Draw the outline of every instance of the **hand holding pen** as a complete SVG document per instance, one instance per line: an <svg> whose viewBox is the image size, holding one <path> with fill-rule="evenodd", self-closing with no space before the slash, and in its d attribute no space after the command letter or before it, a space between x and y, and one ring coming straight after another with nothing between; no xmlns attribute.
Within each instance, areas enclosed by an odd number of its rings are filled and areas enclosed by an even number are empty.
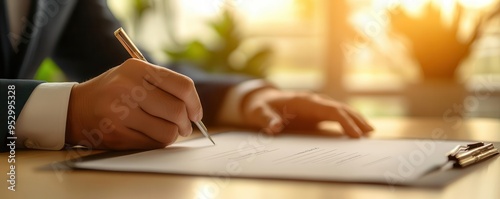
<svg viewBox="0 0 500 199"><path fill-rule="evenodd" d="M140 60L147 61L146 59L135 45L131 40L123 29L124 28L119 28L114 33L117 38L124 47L133 58L142 59ZM207 137L215 146L215 143L209 135L207 129L201 120L197 121L194 121L194 122L204 136Z"/></svg>
<svg viewBox="0 0 500 199"><path fill-rule="evenodd" d="M190 78L165 68L136 59L129 59L120 65L113 68L90 80L76 85L72 88L68 107L65 142L71 145L82 145L92 149L106 149L121 150L162 148L175 142L178 135L189 136L192 132L191 121L200 122L203 116L201 103L193 82Z"/></svg>

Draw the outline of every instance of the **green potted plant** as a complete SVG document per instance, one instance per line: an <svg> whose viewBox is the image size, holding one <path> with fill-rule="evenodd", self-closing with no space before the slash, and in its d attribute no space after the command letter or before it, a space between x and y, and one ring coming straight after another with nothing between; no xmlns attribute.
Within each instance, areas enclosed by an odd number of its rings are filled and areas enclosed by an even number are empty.
<svg viewBox="0 0 500 199"><path fill-rule="evenodd" d="M186 63L192 64L202 69L211 73L236 73L248 75L256 77L265 77L266 68L270 62L272 52L270 48L265 46L252 52L243 52L240 48L245 39L238 27L234 16L231 11L226 9L222 13L220 17L214 21L208 23L210 29L216 33L216 40L215 45L210 46L205 44L198 40L194 40L183 44L172 47L165 48L164 52L170 57L173 62ZM239 59L234 59L234 56L239 56Z"/></svg>

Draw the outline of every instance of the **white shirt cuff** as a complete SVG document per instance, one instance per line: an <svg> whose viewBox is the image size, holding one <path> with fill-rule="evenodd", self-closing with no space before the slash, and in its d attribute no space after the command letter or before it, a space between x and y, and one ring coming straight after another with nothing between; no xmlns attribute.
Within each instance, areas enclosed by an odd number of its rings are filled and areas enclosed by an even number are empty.
<svg viewBox="0 0 500 199"><path fill-rule="evenodd" d="M249 93L258 89L271 87L275 88L271 84L266 81L262 80L250 80L237 85L229 90L224 100L220 111L217 120L219 123L229 125L244 126L245 124L243 120L242 109L241 104L243 100Z"/></svg>
<svg viewBox="0 0 500 199"><path fill-rule="evenodd" d="M66 120L69 101L72 87L77 83L71 82L73 83L64 82L66 83L43 83L39 85L34 89L22 110L16 122L16 132L19 141L16 147L23 148L50 150L59 150L63 148L65 143Z"/></svg>

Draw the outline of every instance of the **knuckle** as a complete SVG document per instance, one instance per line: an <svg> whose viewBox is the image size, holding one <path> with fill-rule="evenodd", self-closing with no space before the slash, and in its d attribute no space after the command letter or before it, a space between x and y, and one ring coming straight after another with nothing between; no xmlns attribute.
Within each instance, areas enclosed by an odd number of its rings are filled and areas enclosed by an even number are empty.
<svg viewBox="0 0 500 199"><path fill-rule="evenodd" d="M186 86L194 88L195 83L194 82L192 79L187 76L183 75L182 76L183 78L181 79L183 79Z"/></svg>
<svg viewBox="0 0 500 199"><path fill-rule="evenodd" d="M187 76L181 75L180 78L179 85L182 89L182 90L181 94L180 92L181 98L191 97L194 92L196 92L195 88L195 84L193 80Z"/></svg>
<svg viewBox="0 0 500 199"><path fill-rule="evenodd" d="M295 99L300 100L305 100L310 98L310 94L309 94L305 92L298 92L295 97Z"/></svg>
<svg viewBox="0 0 500 199"><path fill-rule="evenodd" d="M129 58L122 64L124 65L128 65L134 67L139 67L143 68L147 66L147 64L144 64L146 63L135 58Z"/></svg>
<svg viewBox="0 0 500 199"><path fill-rule="evenodd" d="M348 106L344 104L340 103L337 103L333 105L334 109L338 111L340 113L348 111Z"/></svg>
<svg viewBox="0 0 500 199"><path fill-rule="evenodd" d="M118 67L119 70L130 70L138 67L142 65L138 64L138 61L132 58L130 58L126 60L120 65Z"/></svg>

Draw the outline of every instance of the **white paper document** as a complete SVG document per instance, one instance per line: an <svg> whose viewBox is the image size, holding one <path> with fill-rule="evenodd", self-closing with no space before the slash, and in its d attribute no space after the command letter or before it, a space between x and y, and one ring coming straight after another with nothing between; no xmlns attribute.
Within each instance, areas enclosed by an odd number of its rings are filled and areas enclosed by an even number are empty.
<svg viewBox="0 0 500 199"><path fill-rule="evenodd" d="M79 161L75 162L73 166L79 168L119 171L151 172L177 174L216 176L291 179L331 181L364 182L403 184L418 178L431 169L443 164L447 161L446 153L459 144L465 144L471 142L458 141L398 139L390 140L337 138L299 135L283 135L272 137L257 133L243 132L229 132L212 136L217 145L213 146L211 142L205 138L199 138L178 143L163 149L154 150L107 158Z"/></svg>

